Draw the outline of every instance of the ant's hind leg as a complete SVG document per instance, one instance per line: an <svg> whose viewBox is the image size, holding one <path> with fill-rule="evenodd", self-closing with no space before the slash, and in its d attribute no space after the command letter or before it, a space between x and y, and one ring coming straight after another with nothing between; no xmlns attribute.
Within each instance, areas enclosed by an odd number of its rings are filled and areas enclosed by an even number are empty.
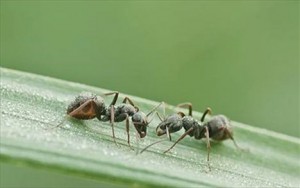
<svg viewBox="0 0 300 188"><path fill-rule="evenodd" d="M129 125L130 127L129 119L129 115L126 113L122 113L115 117L115 121L118 122L124 121L125 120L126 129L127 137L127 142L130 148L132 148L130 144L130 140Z"/></svg>
<svg viewBox="0 0 300 188"><path fill-rule="evenodd" d="M208 107L203 114L201 118L201 122L203 122L207 114L211 114L212 112L212 110Z"/></svg>
<svg viewBox="0 0 300 188"><path fill-rule="evenodd" d="M189 114L188 112L189 116L192 116L192 104L187 102L188 103L182 103L177 105L177 107L178 107L188 108L189 110Z"/></svg>
<svg viewBox="0 0 300 188"><path fill-rule="evenodd" d="M126 97L125 97L122 102L123 103L127 103L128 101L130 105L131 104L133 106L135 106L133 102L130 98Z"/></svg>
<svg viewBox="0 0 300 188"><path fill-rule="evenodd" d="M242 148L237 144L233 137L231 133L228 129L229 128L225 128L224 130L225 132L228 136L233 142L236 148L241 151L249 151L249 150Z"/></svg>

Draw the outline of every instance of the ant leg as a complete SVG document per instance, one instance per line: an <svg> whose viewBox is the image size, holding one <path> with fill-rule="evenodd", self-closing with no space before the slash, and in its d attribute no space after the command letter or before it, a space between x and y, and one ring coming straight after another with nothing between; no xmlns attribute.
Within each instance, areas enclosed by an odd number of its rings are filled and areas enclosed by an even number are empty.
<svg viewBox="0 0 300 188"><path fill-rule="evenodd" d="M114 97L111 103L111 105L115 105L118 98L119 92L117 91L113 92L103 94L106 96L107 96L115 94L114 95Z"/></svg>
<svg viewBox="0 0 300 188"><path fill-rule="evenodd" d="M212 110L208 107L203 114L201 118L201 122L203 122L205 117L207 114L211 114Z"/></svg>
<svg viewBox="0 0 300 188"><path fill-rule="evenodd" d="M188 103L182 103L177 105L177 107L182 107L190 109L189 110L189 116L192 116L192 104L187 102Z"/></svg>
<svg viewBox="0 0 300 188"><path fill-rule="evenodd" d="M126 115L126 125L127 139L128 144L131 149L132 149L131 145L130 144L130 139L129 126L129 118L127 113Z"/></svg>
<svg viewBox="0 0 300 188"><path fill-rule="evenodd" d="M123 103L127 103L128 100L129 104L133 106L134 107L135 107L136 111L139 111L139 108L138 107L134 105L133 101L129 98L127 97L126 96L122 102Z"/></svg>
<svg viewBox="0 0 300 188"><path fill-rule="evenodd" d="M209 163L210 150L211 148L209 138L209 132L208 127L205 126L205 132L206 130L205 136L206 134L207 149L207 160Z"/></svg>
<svg viewBox="0 0 300 188"><path fill-rule="evenodd" d="M169 128L170 127L166 126L166 134L170 141L171 141L171 134L169 132Z"/></svg>
<svg viewBox="0 0 300 188"><path fill-rule="evenodd" d="M128 100L129 104L131 104L133 106L135 106L133 102L130 98L126 97L125 97L122 103L126 103Z"/></svg>
<svg viewBox="0 0 300 188"><path fill-rule="evenodd" d="M112 131L113 139L116 145L117 145L115 138L114 125L114 118L115 120L114 113L115 115L114 109L114 105L111 105L111 115L110 119L111 117L110 122L112 127Z"/></svg>
<svg viewBox="0 0 300 188"><path fill-rule="evenodd" d="M236 148L241 151L249 151L246 149L244 149L238 146L238 145L234 139L232 135L228 129L229 128L225 128L224 130L225 132L233 142Z"/></svg>
<svg viewBox="0 0 300 188"><path fill-rule="evenodd" d="M136 149L137 147L136 151L136 155L137 155L139 154L140 146L139 142L140 144L140 138L141 140L140 136L136 130L136 135L135 133L136 139Z"/></svg>
<svg viewBox="0 0 300 188"><path fill-rule="evenodd" d="M164 153L166 153L172 149L175 145L187 135L195 129L192 127L187 131L173 144L168 150L164 151Z"/></svg>

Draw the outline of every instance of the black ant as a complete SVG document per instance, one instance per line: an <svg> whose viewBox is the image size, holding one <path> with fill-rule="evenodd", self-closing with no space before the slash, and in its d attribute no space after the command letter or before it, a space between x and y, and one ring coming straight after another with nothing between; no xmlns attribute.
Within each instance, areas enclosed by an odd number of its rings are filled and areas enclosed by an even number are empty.
<svg viewBox="0 0 300 188"><path fill-rule="evenodd" d="M115 144L114 122L120 122L126 120L126 130L128 137L128 144L130 147L129 123L129 117L132 117L132 121L141 139L146 136L147 127L150 122L148 120L148 116L154 112L161 104L161 103L150 111L147 115L139 111L139 108L134 105L132 101L127 97L125 97L122 103L116 106L115 105L118 98L119 92L113 92L104 94L106 96L115 94L110 106L106 108L103 98L99 96L93 95L81 95L77 96L73 102L68 106L67 111L67 115L77 119L83 120L92 119L96 117L99 121L104 121L102 122L110 121L112 128L112 134ZM63 122L58 125L59 127Z"/></svg>
<svg viewBox="0 0 300 188"><path fill-rule="evenodd" d="M235 146L239 149L241 149L237 144L234 139L232 135L233 134L229 119L223 115L218 115L214 116L207 122L203 123L206 115L211 113L211 109L208 107L201 117L200 122L196 120L196 119L192 117L192 104L188 103L184 103L177 106L182 107L189 107L189 114L187 117L183 112L179 112L175 114L171 115L166 118L157 126L156 131L157 135L160 136L166 134L171 141L170 133L179 131L182 127L185 129L185 133L178 138L176 142L168 149L163 153L166 153L171 150L174 146L186 136L188 135L198 140L206 137L207 147L207 161L209 161L210 147L211 149L210 142L210 138L217 141L222 141L228 138L232 140ZM141 153L148 148L153 145L162 141L162 140L148 146L141 151Z"/></svg>

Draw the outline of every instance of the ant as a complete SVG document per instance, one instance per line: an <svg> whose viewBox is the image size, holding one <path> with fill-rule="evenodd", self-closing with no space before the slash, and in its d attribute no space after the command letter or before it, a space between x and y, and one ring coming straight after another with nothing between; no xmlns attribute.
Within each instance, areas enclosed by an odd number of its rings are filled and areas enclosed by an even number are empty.
<svg viewBox="0 0 300 188"><path fill-rule="evenodd" d="M181 135L173 145L168 149L164 153L168 152L180 141L186 136L194 137L197 140L204 138L206 138L207 146L207 161L209 161L209 156L211 147L210 144L210 138L217 141L222 141L228 139L228 138L232 140L235 146L239 149L241 149L237 144L232 136L233 134L232 128L229 120L226 116L222 115L218 115L214 116L207 122L203 123L206 115L211 113L211 109L207 108L201 117L200 122L192 117L192 103L184 103L176 106L180 107L189 107L189 112L187 117L183 112L178 112L175 114L169 116L163 120L161 118L158 113L159 118L163 121L157 126L156 131L157 135L160 136L166 134L169 139L171 140L170 132L171 133L179 131L182 127L185 129L185 133ZM141 151L141 153L149 147L153 145L162 141L162 140L148 146Z"/></svg>
<svg viewBox="0 0 300 188"><path fill-rule="evenodd" d="M81 95L77 96L73 102L68 106L67 111L67 115L77 119L83 120L92 119L96 117L99 121L104 121L102 122L110 121L112 128L112 136L115 143L114 122L120 122L126 120L126 130L128 139L127 140L128 144L130 147L129 122L129 117L131 117L136 130L141 139L146 136L147 127L150 122L147 117L152 114L162 103L152 109L147 115L139 110L139 108L135 106L131 99L125 97L122 103L116 106L115 105L119 95L119 92L112 92L104 94L106 96L111 95L115 95L109 107L106 107L103 98L99 96L93 95ZM59 127L63 122L56 126Z"/></svg>

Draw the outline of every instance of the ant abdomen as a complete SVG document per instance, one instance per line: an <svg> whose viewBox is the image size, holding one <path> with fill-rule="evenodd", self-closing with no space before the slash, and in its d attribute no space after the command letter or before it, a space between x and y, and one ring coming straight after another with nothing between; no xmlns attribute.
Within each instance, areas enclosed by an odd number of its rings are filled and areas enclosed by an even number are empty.
<svg viewBox="0 0 300 188"><path fill-rule="evenodd" d="M101 114L105 109L104 101L102 97L94 95L90 93L83 93L76 97L74 101L67 107L67 114L74 118L83 120L92 119L96 117L99 119L100 117L101 119Z"/></svg>
<svg viewBox="0 0 300 188"><path fill-rule="evenodd" d="M232 138L233 132L232 127L229 120L226 116L222 115L216 115L211 118L210 121L207 122L203 125L208 127L209 134L211 139L218 141L222 141L227 139Z"/></svg>

